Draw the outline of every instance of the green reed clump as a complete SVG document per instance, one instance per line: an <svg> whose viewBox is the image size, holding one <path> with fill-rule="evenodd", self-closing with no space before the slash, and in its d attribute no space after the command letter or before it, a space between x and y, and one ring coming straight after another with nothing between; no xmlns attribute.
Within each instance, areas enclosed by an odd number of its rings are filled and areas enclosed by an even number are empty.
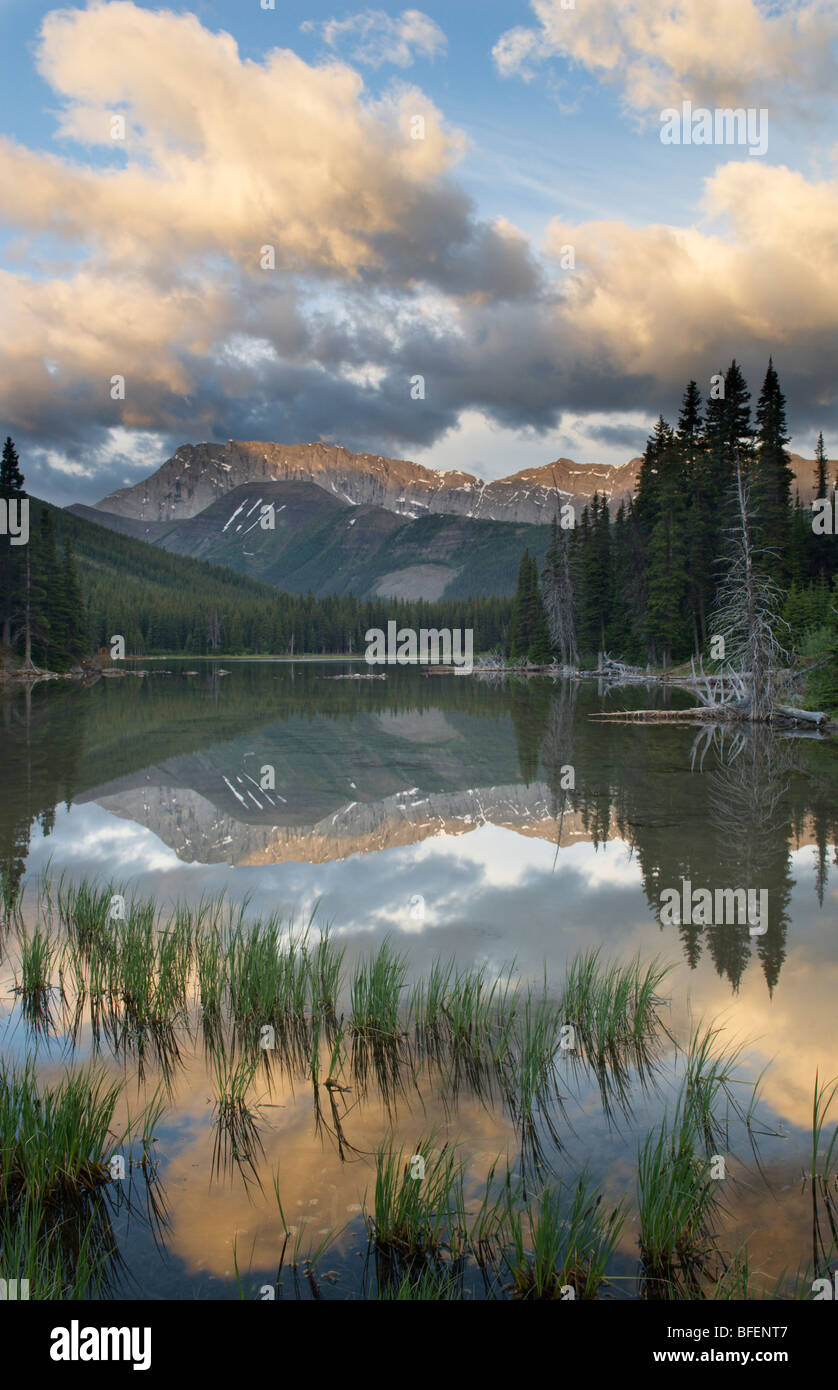
<svg viewBox="0 0 838 1390"><path fill-rule="evenodd" d="M723 1028L710 1025L703 1030L697 1028L691 1035L686 1055L684 1090L685 1106L702 1139L706 1152L711 1155L727 1137L728 1116L731 1110L740 1119L745 1119L735 1088L744 1084L735 1074L735 1068L741 1057L743 1046L718 1046ZM720 1102L724 1103L724 1116L720 1115L718 1109Z"/></svg>
<svg viewBox="0 0 838 1390"><path fill-rule="evenodd" d="M88 950L95 939L106 933L112 897L116 891L112 885L97 885L84 878L77 884L67 881L63 873L56 888L56 900L59 919L66 931L69 938L74 940L82 950Z"/></svg>
<svg viewBox="0 0 838 1390"><path fill-rule="evenodd" d="M140 1031L147 1029L171 1029L186 1009L191 952L191 943L188 921L175 919L164 927L158 927L156 906L153 900L133 900L126 907L126 920L111 921L110 989L122 999L129 1028Z"/></svg>
<svg viewBox="0 0 838 1390"><path fill-rule="evenodd" d="M198 936L195 945L195 956L199 999L205 1026L210 1025L216 1028L221 1019L227 988L227 964L225 947L218 931L209 931Z"/></svg>
<svg viewBox="0 0 838 1390"><path fill-rule="evenodd" d="M452 957L447 963L436 958L426 977L417 981L411 993L409 1016L413 1021L417 1039L423 1046L438 1049L440 1042L470 1054L475 1060L488 1059L500 1060L508 1046L517 1005L517 994L513 979L513 965L494 978L486 965L460 970Z"/></svg>
<svg viewBox="0 0 838 1390"><path fill-rule="evenodd" d="M84 1196L110 1180L106 1161L124 1137L113 1133L114 1112L122 1091L122 1084L110 1082L102 1070L91 1067L66 1075L57 1086L39 1087L31 1061L20 1070L0 1062L0 1202L10 1203L28 1195L55 1206Z"/></svg>
<svg viewBox="0 0 838 1390"><path fill-rule="evenodd" d="M270 1023L281 1028L288 1020L304 1020L309 996L309 972L305 937L282 939L280 923L273 917L268 920L239 925L230 940L227 952L227 967L232 1015L237 1025L247 1031Z"/></svg>
<svg viewBox="0 0 838 1390"><path fill-rule="evenodd" d="M638 1155L637 1191L640 1228L640 1245L647 1292L652 1298L696 1297L715 1251L712 1224L718 1201L718 1184L711 1175L712 1161L704 1149L702 1137L684 1090L680 1092L672 1119L666 1113L658 1128L647 1135Z"/></svg>
<svg viewBox="0 0 838 1390"><path fill-rule="evenodd" d="M421 1042L438 1041L447 1029L447 1017L446 1008L450 992L450 983L456 964L452 957L447 963L435 957L428 975L417 980L411 993L409 1015L413 1021L417 1037Z"/></svg>
<svg viewBox="0 0 838 1390"><path fill-rule="evenodd" d="M356 1033L375 1034L391 1038L398 1037L401 1032L399 1017L400 996L406 985L406 961L404 955L394 952L386 939L372 956L362 959L357 963L351 985L351 1024Z"/></svg>
<svg viewBox="0 0 838 1390"><path fill-rule="evenodd" d="M530 986L527 991L518 1019L512 1046L504 1058L504 1085L507 1102L519 1128L523 1146L539 1155L538 1120L540 1116L553 1141L558 1143L559 1137L554 1116L556 1108L561 1106L557 1080L556 1061L561 1049L563 1014L561 1005L549 999L545 990L536 994Z"/></svg>
<svg viewBox="0 0 838 1390"><path fill-rule="evenodd" d="M606 1204L599 1189L590 1187L586 1175L582 1173L569 1195L561 1185L546 1187L536 1203L528 1203L523 1211L515 1202L510 1201L508 1219L510 1240L505 1259L511 1275L513 1296L520 1299L557 1300L572 1298L595 1299L605 1280L605 1272L626 1219L622 1202L613 1208Z"/></svg>
<svg viewBox="0 0 838 1390"><path fill-rule="evenodd" d="M20 963L20 975L16 974L15 993L20 994L25 1018L45 1020L49 1017L49 1008L53 990L53 979L59 954L57 941L37 922L31 931L20 930L18 934L18 944Z"/></svg>
<svg viewBox="0 0 838 1390"><path fill-rule="evenodd" d="M312 1016L321 1017L330 1022L336 1019L339 998L342 986L342 971L345 947L338 947L332 939L327 927L320 936L316 946L308 952L308 970Z"/></svg>
<svg viewBox="0 0 838 1390"><path fill-rule="evenodd" d="M458 1301L464 1298L462 1271L453 1272L447 1267L424 1267L418 1273L406 1270L394 1279L385 1278L378 1281L375 1296L378 1301Z"/></svg>
<svg viewBox="0 0 838 1390"><path fill-rule="evenodd" d="M821 1083L818 1070L815 1079L813 1097L811 1157L809 1175L812 1197L812 1267L820 1274L830 1274L830 1264L838 1250L838 1204L835 1199L836 1176L834 1169L838 1139L838 1126L833 1130L831 1138L824 1149L822 1144L827 1116L838 1093L838 1082ZM828 1234L824 1229L828 1225Z"/></svg>
<svg viewBox="0 0 838 1390"><path fill-rule="evenodd" d="M629 963L602 963L600 949L577 954L569 965L561 998L565 1021L578 1028L585 1051L595 1066L622 1062L628 1058L645 1065L650 1043L654 1040L660 1027L659 1008L664 1001L658 990L672 967L661 964L656 958L643 970L638 957Z"/></svg>
<svg viewBox="0 0 838 1390"><path fill-rule="evenodd" d="M118 1261L118 1247L103 1192L92 1195L83 1208L57 1213L37 1195L28 1193L15 1204L4 1206L0 1214L0 1265L6 1278L28 1283L27 1297L31 1301L41 1300L56 1301L98 1299L108 1294L112 1269Z"/></svg>
<svg viewBox="0 0 838 1390"><path fill-rule="evenodd" d="M215 1089L214 1106L216 1129L212 1168L213 1175L219 1174L234 1164L242 1171L248 1169L257 1177L256 1163L263 1150L259 1129L261 1118L260 1106L249 1103L248 1094L259 1066L259 1059L245 1056L238 1059L218 1049L212 1053Z"/></svg>
<svg viewBox="0 0 838 1390"><path fill-rule="evenodd" d="M444 1010L448 1023L450 1039L455 1048L469 1051L475 1059L498 1053L494 1035L499 1030L505 1038L514 1016L514 1010L509 1007L510 990L514 994L511 965L505 975L492 977L486 966L455 972L446 996Z"/></svg>
<svg viewBox="0 0 838 1390"><path fill-rule="evenodd" d="M411 1258L436 1254L460 1236L461 1213L464 1209L463 1181L464 1165L448 1144L436 1150L433 1135L420 1142L412 1152L394 1146L392 1136L383 1142L375 1152L376 1173L372 1210L368 1212L364 1198L364 1216L376 1248Z"/></svg>

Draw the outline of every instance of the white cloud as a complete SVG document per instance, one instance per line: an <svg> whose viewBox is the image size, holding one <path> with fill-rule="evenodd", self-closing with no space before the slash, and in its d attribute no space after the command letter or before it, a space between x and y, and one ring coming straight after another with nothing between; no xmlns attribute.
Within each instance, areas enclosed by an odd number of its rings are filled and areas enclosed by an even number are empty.
<svg viewBox="0 0 838 1390"><path fill-rule="evenodd" d="M564 454L602 459L595 432L606 411L624 422L622 437L600 431L620 461L629 456L627 429L645 411L653 414L705 364L709 373L731 359L793 363L797 389L821 406L835 400L835 326L838 319L838 188L752 159L726 163L709 179L694 227L598 221L551 223L540 263L529 239L503 218L481 224L451 174L464 143L416 88L371 101L357 72L339 63L313 68L288 51L274 50L259 63L242 59L231 36L206 30L195 17L116 2L46 16L37 57L42 72L62 99L61 128L66 137L94 144L93 154L53 155L0 140L3 217L38 246L61 244L61 258L51 271L43 256L32 275L0 269L5 331L0 342L0 410L11 429L53 453L44 464L77 478L109 456L120 480L145 433L158 463L164 434L175 442L269 430L278 438L345 438L349 421L355 447L415 457L453 433L428 462L496 476ZM100 164L100 148L111 148L107 116L124 110L128 135L118 163ZM429 390L423 411L404 411L406 383L415 372L426 376ZM426 115L426 140L410 140L409 117L420 108ZM577 268L563 271L556 253L567 242L575 246ZM276 272L258 267L263 244L276 246ZM125 376L125 400L110 399L110 377ZM562 409L574 414L557 439Z"/></svg>
<svg viewBox="0 0 838 1390"><path fill-rule="evenodd" d="M572 333L575 351L588 360L605 351L617 368L675 384L687 380L696 362L715 352L721 366L737 342L765 343L766 353L795 353L795 369L805 370L807 352L821 353L838 323L838 186L811 182L797 171L747 162L725 164L706 182L703 209L723 229L717 232L660 225L637 227L618 222L593 222L574 226L553 221L546 236L547 252L558 258L562 244L575 245L577 269L567 280L567 295L560 316Z"/></svg>
<svg viewBox="0 0 838 1390"><path fill-rule="evenodd" d="M830 48L838 35L838 12L832 0L808 0L769 8L752 0L643 0L581 0L572 8L565 8L560 0L531 0L536 26L518 26L501 35L492 52L500 73L531 78L539 62L560 57L619 87L628 106L637 113L651 113L686 99L705 105L775 107L786 98L803 103L819 94L833 94L836 70Z"/></svg>
<svg viewBox="0 0 838 1390"><path fill-rule="evenodd" d="M403 11L400 16L392 16L381 10L368 9L342 20L306 21L300 26L303 31L317 33L332 50L344 49L352 61L376 68L388 63L403 68L411 66L416 55L432 58L447 47L446 36L434 20L419 10L411 9Z"/></svg>

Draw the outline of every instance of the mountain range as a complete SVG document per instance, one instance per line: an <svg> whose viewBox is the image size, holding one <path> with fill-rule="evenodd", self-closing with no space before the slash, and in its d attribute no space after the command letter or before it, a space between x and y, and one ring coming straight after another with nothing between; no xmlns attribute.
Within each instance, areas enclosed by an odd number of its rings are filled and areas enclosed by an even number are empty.
<svg viewBox="0 0 838 1390"><path fill-rule="evenodd" d="M465 472L430 469L413 462L351 452L341 446L317 442L297 445L229 440L225 445L208 443L182 445L151 477L131 487L117 490L96 504L96 510L155 524L194 517L219 498L241 486L280 481L313 482L342 502L357 505L374 505L411 519L439 513L488 520L534 523L551 521L558 491L562 501L582 506L598 491L606 494L615 505L632 494L639 458L616 467L591 464L579 465L564 457L535 469L528 469L490 483Z"/></svg>
<svg viewBox="0 0 838 1390"><path fill-rule="evenodd" d="M224 566L290 592L435 599L512 593L525 546L542 562L549 540L549 525L559 506L571 502L578 513L596 492L609 498L612 510L632 496L640 459L617 466L579 465L565 458L491 482L463 472L434 470L412 462L350 452L341 446L316 443L298 445L229 441L225 444L182 445L157 471L139 484L115 491L91 507L77 504L67 509L82 518L180 555ZM791 455L803 501L814 496L814 461ZM274 528L260 526L263 507L272 505Z"/></svg>

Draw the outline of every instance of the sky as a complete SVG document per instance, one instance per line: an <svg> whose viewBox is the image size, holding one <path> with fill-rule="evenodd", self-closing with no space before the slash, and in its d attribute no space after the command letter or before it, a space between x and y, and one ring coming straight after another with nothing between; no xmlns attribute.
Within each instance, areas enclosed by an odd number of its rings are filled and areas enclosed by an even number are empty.
<svg viewBox="0 0 838 1390"><path fill-rule="evenodd" d="M449 0L416 8L235 0L179 8L122 0L58 7L35 0L0 0L0 31L5 57L0 130L0 432L16 439L29 491L59 503L92 502L149 474L183 443L234 438L329 443L495 478L559 458L618 464L639 453L658 413L674 420L686 382L693 377L706 397L712 377L736 356L756 397L771 353L788 400L793 449L810 457L820 429L832 458L838 455L838 122L836 118L838 7L833 0ZM714 118L724 108L742 108L752 123L737 132Z"/></svg>

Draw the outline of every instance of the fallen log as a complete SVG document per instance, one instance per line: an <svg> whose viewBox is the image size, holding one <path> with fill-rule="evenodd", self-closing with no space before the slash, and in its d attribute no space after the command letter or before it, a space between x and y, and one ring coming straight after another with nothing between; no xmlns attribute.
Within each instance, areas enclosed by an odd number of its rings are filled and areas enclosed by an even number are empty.
<svg viewBox="0 0 838 1390"><path fill-rule="evenodd" d="M772 718L780 718L792 720L796 722L812 723L819 727L829 722L829 717L826 713L803 710L797 708L775 705L772 712Z"/></svg>
<svg viewBox="0 0 838 1390"><path fill-rule="evenodd" d="M590 719L655 721L698 720L717 719L721 717L722 706L696 706L682 710L617 710L593 713L588 716Z"/></svg>

